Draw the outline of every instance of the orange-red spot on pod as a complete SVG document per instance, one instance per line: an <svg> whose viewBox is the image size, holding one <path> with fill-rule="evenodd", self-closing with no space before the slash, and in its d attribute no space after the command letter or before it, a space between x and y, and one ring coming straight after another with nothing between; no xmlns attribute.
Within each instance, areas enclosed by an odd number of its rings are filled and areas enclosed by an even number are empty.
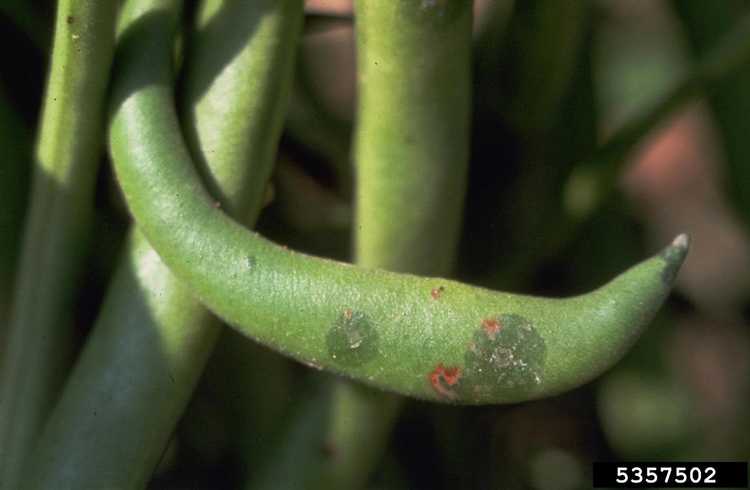
<svg viewBox="0 0 750 490"><path fill-rule="evenodd" d="M459 367L449 367L447 368L440 362L429 375L428 378L434 390L440 395L449 399L454 399L458 396L449 387L456 385L461 377L461 373Z"/></svg>
<svg viewBox="0 0 750 490"><path fill-rule="evenodd" d="M493 340L502 328L502 324L498 320L494 319L485 319L482 323L483 328L488 337Z"/></svg>
<svg viewBox="0 0 750 490"><path fill-rule="evenodd" d="M439 286L441 287L433 288L431 291L431 295L434 300L438 300L441 296L445 289L443 286Z"/></svg>
<svg viewBox="0 0 750 490"><path fill-rule="evenodd" d="M460 371L458 367L453 367L449 368L445 368L443 372L443 378L448 385L452 386L456 384L460 378Z"/></svg>
<svg viewBox="0 0 750 490"><path fill-rule="evenodd" d="M353 312L351 309L348 309L344 310L344 316L346 320L351 320L353 316Z"/></svg>

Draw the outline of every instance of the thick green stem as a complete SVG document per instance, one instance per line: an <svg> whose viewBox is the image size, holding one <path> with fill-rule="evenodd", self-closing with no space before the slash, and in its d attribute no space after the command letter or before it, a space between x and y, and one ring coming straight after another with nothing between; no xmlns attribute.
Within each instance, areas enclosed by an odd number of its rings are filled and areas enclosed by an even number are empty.
<svg viewBox="0 0 750 490"><path fill-rule="evenodd" d="M460 228L466 182L466 164L468 157L470 98L470 50L471 2L464 1L435 0L431 2L356 2L359 83L358 124L355 140L356 181L368 183L357 188L356 214L356 260L366 266L396 265L397 269L415 273L446 272L451 270L456 244L454 238ZM442 239L448 237L445 243L432 247L426 245Z"/></svg>
<svg viewBox="0 0 750 490"><path fill-rule="evenodd" d="M244 217L249 212L253 223L261 207L264 193L272 170L290 91L293 67L302 21L301 0L246 0L228 3L217 0L204 0L199 12L198 29L187 61L184 88L186 98L184 124L188 142L197 164L212 193L220 198L225 211Z"/></svg>
<svg viewBox="0 0 750 490"><path fill-rule="evenodd" d="M407 2L361 2L356 3L357 17L359 103L356 133L357 217L355 228L357 265L414 273L449 274L458 240L468 160L470 100L471 2L461 2L461 9L449 11L444 1L417 10ZM306 458L318 462L305 468L311 473L306 480L307 488L350 489L363 487L383 453L403 399L347 381L340 381L334 388L331 399L321 397L308 403L306 411L298 411L297 418L308 419L321 411L321 404L332 404L325 418L329 429L315 434L319 440L304 439L293 431L309 432L308 425L301 421L291 425L289 435L313 451ZM292 463L277 459L272 462L276 474L282 475ZM252 488L264 488L263 481ZM437 235L441 240L426 240Z"/></svg>
<svg viewBox="0 0 750 490"><path fill-rule="evenodd" d="M439 401L481 404L519 401L558 393L586 382L616 362L633 343L666 296L688 248L683 236L658 256L646 261L590 294L564 300L539 298L495 292L443 279L425 278L353 266L285 250L250 232L216 208L198 176L179 131L168 68L170 46L151 43L149 59L130 53L122 58L114 92L116 107L110 131L110 145L118 177L130 209L146 237L173 273L193 291L205 305L241 331L287 355L398 393ZM446 20L454 7L447 7Z"/></svg>
<svg viewBox="0 0 750 490"><path fill-rule="evenodd" d="M332 398L329 429L325 435L324 446L330 451L322 462L320 476L315 488L324 489L359 489L364 487L378 464L382 459L405 398L381 391L350 381L341 380L336 384Z"/></svg>
<svg viewBox="0 0 750 490"><path fill-rule="evenodd" d="M71 352L71 308L82 261L92 208L92 196L104 122L104 102L114 45L114 28L117 2L110 0L61 0L58 7L52 60L38 143L36 167L20 266L17 278L14 303L12 307L8 354L4 361L0 411L0 482L3 488L16 488L22 463L56 397L66 372Z"/></svg>
<svg viewBox="0 0 750 490"><path fill-rule="evenodd" d="M468 163L471 81L472 2L458 2L458 9L443 1L420 6L417 12L408 2L373 2L361 0L356 3L359 108L355 137L357 181L356 257L358 265L419 274L450 274L459 237ZM319 488L342 489L362 488L383 454L403 399L346 381L340 381L334 391L331 424L326 443L332 450L323 467Z"/></svg>
<svg viewBox="0 0 750 490"><path fill-rule="evenodd" d="M321 461L325 458L326 448L322 443L332 416L329 409L331 384L327 378L313 377L308 384L308 390L296 399L302 401L289 412L288 423L280 438L259 467L246 487L249 490L280 489L278 488L301 489L314 488L320 475Z"/></svg>
<svg viewBox="0 0 750 490"><path fill-rule="evenodd" d="M126 255L96 325L62 397L45 430L28 472L35 488L144 488L185 408L220 332L220 325L167 268L137 229L128 243ZM261 207L263 192L271 172L289 90L295 47L301 24L302 5L300 0L226 2L206 0L199 9L199 28L186 60L185 89L186 125L196 160L223 208L254 223ZM150 64L155 58L165 82L171 84L171 46L181 4L174 0L129 0L121 18L116 73L126 72L132 58Z"/></svg>
<svg viewBox="0 0 750 490"><path fill-rule="evenodd" d="M164 449L219 332L219 325L172 275L140 233L135 231L129 239L124 257L95 327L27 465L28 488L70 489L81 488L144 488Z"/></svg>

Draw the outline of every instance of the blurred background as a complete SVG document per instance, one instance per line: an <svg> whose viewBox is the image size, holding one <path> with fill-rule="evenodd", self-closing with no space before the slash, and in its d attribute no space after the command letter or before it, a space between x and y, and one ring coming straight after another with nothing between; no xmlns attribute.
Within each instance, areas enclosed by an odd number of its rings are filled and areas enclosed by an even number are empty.
<svg viewBox="0 0 750 490"><path fill-rule="evenodd" d="M692 236L691 252L678 280L675 292L630 355L600 379L556 398L508 406L465 408L410 402L401 416L386 454L373 476L370 488L491 488L576 489L590 487L592 460L747 460L750 456L750 177L750 60L681 105L636 144L610 153L596 152L619 130L649 111L697 68L699 62L750 13L747 2L736 0L570 0L476 0L472 160L462 242L454 273L458 279L491 288L557 296L575 295L594 287L667 244L679 232ZM356 65L351 1L308 0L305 33L299 49L295 86L269 198L257 228L262 234L291 248L343 260L350 260L353 178L349 144L356 106ZM160 466L153 488L236 488L249 458L284 442L279 425L323 374L292 363L290 380L276 397L284 403L260 407L242 387L264 382L263 362L282 362L273 354L251 366L244 353L253 348L250 341L228 332L221 343ZM0 178L0 318L5 318L23 221L36 126L49 56L55 2L4 0L0 7ZM95 319L130 221L108 163L100 171L96 200L96 240L76 307L81 342ZM613 178L593 181L598 198L592 200L590 181L574 178L591 170Z"/></svg>

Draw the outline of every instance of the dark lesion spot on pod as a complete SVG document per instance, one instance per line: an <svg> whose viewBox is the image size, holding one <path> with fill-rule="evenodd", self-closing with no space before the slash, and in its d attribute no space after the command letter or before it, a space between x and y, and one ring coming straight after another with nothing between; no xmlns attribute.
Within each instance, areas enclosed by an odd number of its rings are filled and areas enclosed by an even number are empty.
<svg viewBox="0 0 750 490"><path fill-rule="evenodd" d="M440 287L433 288L431 291L431 295L432 299L437 300L439 300L445 290L444 286L438 286Z"/></svg>
<svg viewBox="0 0 750 490"><path fill-rule="evenodd" d="M675 280L678 272L684 260L689 248L689 240L686 234L680 235L668 246L659 254L660 258L665 262L661 275L662 284L667 287L671 287Z"/></svg>
<svg viewBox="0 0 750 490"><path fill-rule="evenodd" d="M346 366L358 366L371 360L377 355L378 339L378 334L365 314L361 312L345 309L334 321L328 332L326 339L329 357L337 363Z"/></svg>
<svg viewBox="0 0 750 490"><path fill-rule="evenodd" d="M455 389L460 397L469 400L474 399L501 398L509 393L523 394L531 391L542 382L543 370L546 357L546 344L530 320L519 315L511 314L504 314L497 317L483 319L479 329L475 331L473 338L466 352L462 381Z"/></svg>

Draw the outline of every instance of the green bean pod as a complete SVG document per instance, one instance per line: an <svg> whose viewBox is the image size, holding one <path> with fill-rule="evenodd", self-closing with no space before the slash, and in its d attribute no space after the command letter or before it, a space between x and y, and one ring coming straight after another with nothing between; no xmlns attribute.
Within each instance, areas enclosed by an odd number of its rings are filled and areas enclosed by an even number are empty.
<svg viewBox="0 0 750 490"><path fill-rule="evenodd" d="M118 177L130 209L146 237L172 271L213 311L239 330L289 356L398 393L436 401L471 404L507 403L548 396L570 389L591 379L616 362L636 339L666 297L687 251L687 237L680 236L660 254L639 264L592 293L567 299L550 299L496 292L440 278L425 278L344 264L289 251L247 230L216 207L201 182L181 136L175 111L168 67L171 51L169 42L140 29L132 33L134 45L148 46L150 57L135 48L123 54L114 90L115 106L110 131L110 147Z"/></svg>

